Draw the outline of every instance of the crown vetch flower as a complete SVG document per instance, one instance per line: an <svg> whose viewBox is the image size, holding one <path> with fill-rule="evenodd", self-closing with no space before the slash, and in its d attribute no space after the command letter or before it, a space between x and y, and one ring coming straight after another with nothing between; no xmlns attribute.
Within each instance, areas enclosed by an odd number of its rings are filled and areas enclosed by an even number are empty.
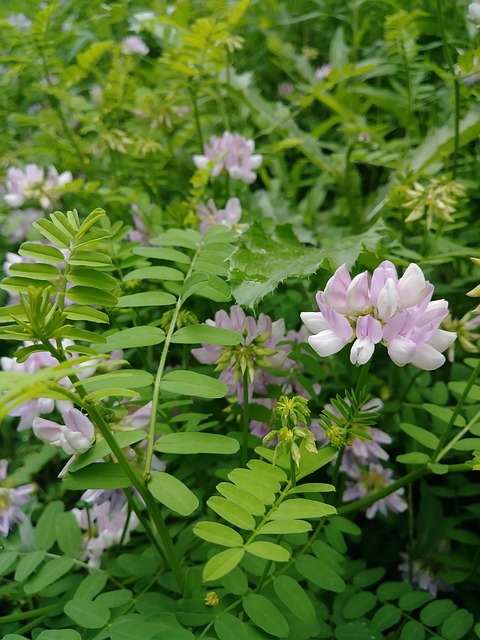
<svg viewBox="0 0 480 640"><path fill-rule="evenodd" d="M6 204L12 207L20 207L28 200L33 199L38 201L43 209L49 209L58 196L55 192L73 180L72 173L68 171L59 174L54 166L50 166L46 178L45 176L45 169L35 164L27 164L23 170L15 167L8 168L5 186L6 194L3 196Z"/></svg>
<svg viewBox="0 0 480 640"><path fill-rule="evenodd" d="M122 42L122 53L126 55L136 54L143 55L147 55L150 50L142 39L138 36L127 36Z"/></svg>
<svg viewBox="0 0 480 640"><path fill-rule="evenodd" d="M426 281L422 270L416 264L410 264L400 279L392 262L385 261L370 275L365 271L352 279L345 264L339 267L322 292L318 292L316 298L320 312L301 312L301 319L312 334L308 339L310 345L322 358L338 352L346 345L354 341L350 354L352 364L362 365L370 360L378 343L384 344L392 360L400 367L410 363L422 369L435 370L446 361L442 353L455 341L456 333L439 329L440 324L448 314L448 304L445 300L431 301L434 286Z"/></svg>
<svg viewBox="0 0 480 640"><path fill-rule="evenodd" d="M30 494L34 491L34 486L30 484L20 486L13 488L1 486L7 477L8 462L5 458L0 461L0 536L7 537L9 533L13 528L15 524L21 521L25 518L21 507L31 501L32 499Z"/></svg>
<svg viewBox="0 0 480 640"><path fill-rule="evenodd" d="M393 472L391 469L385 469L381 465L370 463L367 470L359 467L351 467L349 475L355 482L348 482L343 498L345 502L361 499L375 493L391 484ZM400 513L406 510L408 505L403 497L404 489L400 489L375 502L369 506L366 512L366 518L371 519L379 512L384 515L388 515L388 510L396 513Z"/></svg>
<svg viewBox="0 0 480 640"><path fill-rule="evenodd" d="M225 131L221 137L216 136L212 136L209 141L204 147L204 155L193 155L193 162L198 169L209 170L212 178L217 177L224 170L228 173L231 178L236 180L240 180L248 184L252 184L256 178L255 170L259 168L263 160L262 154L254 154L255 142L251 139L247 139L239 134L233 134Z"/></svg>
<svg viewBox="0 0 480 640"><path fill-rule="evenodd" d="M89 449L94 440L95 434L95 430L93 425L89 419L83 413L77 409L73 408L64 412L62 416L65 423L64 425L40 417L36 417L33 422L32 428L36 436L44 442L48 443L57 448L62 448L65 453L72 455L84 452Z"/></svg>
<svg viewBox="0 0 480 640"><path fill-rule="evenodd" d="M242 213L241 201L235 197L229 199L226 204L224 209L217 209L216 205L213 199L209 199L206 205L201 203L196 209L201 221L200 228L200 232L203 233L209 228L215 225L223 225L230 229L232 229L240 220Z"/></svg>
<svg viewBox="0 0 480 640"><path fill-rule="evenodd" d="M287 372L295 363L287 357L291 350L291 344L279 345L278 343L285 339L285 327L283 319L272 322L271 318L264 314L260 314L258 320L246 314L240 307L233 305L230 310L230 314L223 310L217 312L214 321L206 320L207 324L230 329L242 334L244 338L243 343L234 346L204 345L200 348L191 350L194 357L203 364L217 364L217 370L221 371L220 379L230 386L229 392L232 396L235 392L239 403L243 403L243 375L248 372L249 382L249 397L252 398L254 392L261 394L266 394L268 384L281 384L283 380L268 372L265 368L272 368Z"/></svg>

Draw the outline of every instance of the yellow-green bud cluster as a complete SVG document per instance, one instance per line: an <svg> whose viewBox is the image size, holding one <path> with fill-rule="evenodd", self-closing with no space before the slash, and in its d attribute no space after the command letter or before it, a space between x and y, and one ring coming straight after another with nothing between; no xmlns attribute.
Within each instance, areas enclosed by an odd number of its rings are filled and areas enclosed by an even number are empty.
<svg viewBox="0 0 480 640"><path fill-rule="evenodd" d="M334 425L326 430L326 436L332 445L333 446L339 449L345 447L347 443L346 433L344 429L336 425Z"/></svg>
<svg viewBox="0 0 480 640"><path fill-rule="evenodd" d="M269 367L271 364L267 358L276 354L277 350L263 346L271 334L263 334L253 339L250 344L246 344L245 340L246 336L244 332L244 343L237 345L225 347L217 361L216 371L221 371L228 368L233 368L234 374L234 383L243 378L247 371L249 381L253 383L256 369Z"/></svg>

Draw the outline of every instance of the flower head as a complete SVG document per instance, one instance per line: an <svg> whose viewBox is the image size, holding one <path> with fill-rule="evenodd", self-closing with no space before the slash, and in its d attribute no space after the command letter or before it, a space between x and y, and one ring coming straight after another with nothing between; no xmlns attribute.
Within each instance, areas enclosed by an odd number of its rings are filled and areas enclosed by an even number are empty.
<svg viewBox="0 0 480 640"><path fill-rule="evenodd" d="M4 482L7 478L8 461L5 459L0 459L0 536L6 537L16 524L25 518L21 507L32 500L31 494L34 490L34 486L30 484L19 486L15 488L10 488L3 486Z"/></svg>
<svg viewBox="0 0 480 640"><path fill-rule="evenodd" d="M241 308L235 305L231 307L230 314L222 310L216 313L214 321L207 320L207 324L230 329L242 334L243 339L242 343L232 346L206 345L198 349L193 349L192 353L198 361L204 364L217 364L217 370L221 372L220 377L230 388L230 394L237 393L238 402L243 404L243 377L247 372L249 380L249 397L252 398L254 392L264 395L267 391L267 385L283 381L266 370L272 368L287 372L295 363L287 357L291 350L291 345L277 344L285 339L285 328L283 319L272 322L270 317L263 314L256 320L251 316L247 316Z"/></svg>
<svg viewBox="0 0 480 640"><path fill-rule="evenodd" d="M127 36L122 42L122 53L126 55L137 54L144 56L148 54L150 50L142 39L138 36Z"/></svg>
<svg viewBox="0 0 480 640"><path fill-rule="evenodd" d="M448 314L448 304L445 300L431 301L433 286L425 280L422 270L415 264L410 265L399 279L394 265L386 260L370 275L365 271L352 279L345 264L339 267L322 292L317 292L317 301L320 312L301 312L302 320L312 334L308 339L310 345L322 358L338 352L347 344L354 342L349 355L352 364L362 365L370 360L378 343L384 344L392 360L400 367L410 363L422 369L431 370L438 368L446 361L442 354L456 338L455 333L439 329L440 324Z"/></svg>
<svg viewBox="0 0 480 640"><path fill-rule="evenodd" d="M391 484L393 472L391 469L386 469L379 465L370 463L367 469L363 469L359 467L351 469L350 476L354 481L348 482L343 498L347 502L363 498L372 495ZM388 510L397 513L401 513L407 509L407 504L402 496L404 492L403 488L400 489L373 503L366 511L366 518L371 519L379 512L384 515L388 515Z"/></svg>
<svg viewBox="0 0 480 640"><path fill-rule="evenodd" d="M229 199L226 204L224 209L218 210L213 199L209 199L207 205L203 204L200 204L197 211L201 221L200 228L200 232L203 233L209 228L215 225L223 225L230 229L232 229L240 220L242 213L241 201L235 197Z"/></svg>
<svg viewBox="0 0 480 640"><path fill-rule="evenodd" d="M263 157L259 154L254 154L255 142L251 139L247 139L239 134L233 134L229 132L225 132L221 137L211 136L209 143L204 146L204 155L193 155L193 162L198 169L208 169L212 178L217 177L224 170L228 173L231 178L235 180L240 180L248 184L252 184L256 178L255 170L259 168L262 163Z"/></svg>
<svg viewBox="0 0 480 640"><path fill-rule="evenodd" d="M67 171L59 175L55 167L50 166L46 176L43 168L35 164L27 164L23 170L15 167L8 168L5 186L6 193L4 197L6 204L12 207L20 207L28 200L34 200L38 201L43 209L50 209L53 203L58 197L58 191L73 179L71 172Z"/></svg>
<svg viewBox="0 0 480 640"><path fill-rule="evenodd" d="M61 424L39 417L34 418L32 427L35 434L42 441L48 443L57 448L62 448L64 452L70 455L78 454L88 450L93 443L95 435L95 430L93 425L89 419L78 409L73 408L64 412L62 416L65 424Z"/></svg>

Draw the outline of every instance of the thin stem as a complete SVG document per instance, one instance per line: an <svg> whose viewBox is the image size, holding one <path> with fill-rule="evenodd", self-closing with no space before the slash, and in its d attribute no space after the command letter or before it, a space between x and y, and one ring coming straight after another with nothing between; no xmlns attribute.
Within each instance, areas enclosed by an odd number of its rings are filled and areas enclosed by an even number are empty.
<svg viewBox="0 0 480 640"><path fill-rule="evenodd" d="M438 457L447 443L454 425L454 423L462 408L467 398L471 388L476 380L480 372L480 359L479 359L475 368L471 375L463 392L451 416L450 420L440 438L439 443L431 458L431 459L438 462Z"/></svg>
<svg viewBox="0 0 480 640"><path fill-rule="evenodd" d="M243 402L242 425L242 439L241 462L242 467L246 465L248 458L248 440L250 432L249 425L249 386L248 369L246 369L243 376Z"/></svg>
<svg viewBox="0 0 480 640"><path fill-rule="evenodd" d="M200 148L200 153L203 153L204 149L204 144L202 131L201 126L199 113L195 90L191 87L189 87L189 92L193 108L195 125L196 130L197 138Z"/></svg>
<svg viewBox="0 0 480 640"><path fill-rule="evenodd" d="M454 84L454 100L455 104L454 119L454 147L452 165L452 177L455 178L457 169L459 150L460 107L460 85L455 73L455 69L446 32L444 23L444 19L442 5L442 0L436 0L437 13L439 28L444 50L446 62Z"/></svg>
<svg viewBox="0 0 480 640"><path fill-rule="evenodd" d="M439 462L453 447L455 443L462 439L465 434L469 432L472 427L476 424L480 417L480 409L475 415L463 429L457 433L457 434L438 454L435 459L435 462Z"/></svg>

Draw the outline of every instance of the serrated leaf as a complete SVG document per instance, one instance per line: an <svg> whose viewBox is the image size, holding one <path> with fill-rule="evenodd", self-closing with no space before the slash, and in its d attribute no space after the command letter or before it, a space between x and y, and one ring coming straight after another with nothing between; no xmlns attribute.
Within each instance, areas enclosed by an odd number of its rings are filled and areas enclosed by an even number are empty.
<svg viewBox="0 0 480 640"><path fill-rule="evenodd" d="M176 304L176 297L169 293L158 291L146 291L119 297L117 303L117 307L125 308L126 307L130 307L134 308L139 307L164 306L168 306Z"/></svg>
<svg viewBox="0 0 480 640"><path fill-rule="evenodd" d="M203 580L206 582L216 581L217 580L231 571L239 564L245 553L244 548L231 548L223 551L209 559L204 568L203 573Z"/></svg>
<svg viewBox="0 0 480 640"><path fill-rule="evenodd" d="M197 523L193 528L193 532L199 537L214 544L227 547L242 547L244 542L242 536L232 528L222 524L214 522L203 521Z"/></svg>
<svg viewBox="0 0 480 640"><path fill-rule="evenodd" d="M264 297L275 289L281 282L291 277L307 277L322 267L334 269L345 263L352 267L360 253L367 247L374 250L381 238L380 234L382 227L371 228L367 233L341 239L341 243L337 241L331 250L326 249L306 248L299 241L289 225L279 225L273 230L256 221L242 234L240 246L231 258L231 276L232 292L238 304L252 308Z"/></svg>
<svg viewBox="0 0 480 640"><path fill-rule="evenodd" d="M239 442L233 438L224 435L201 432L178 432L165 435L158 440L155 446L156 450L164 453L183 454L198 454L198 453L231 455L239 450Z"/></svg>
<svg viewBox="0 0 480 640"><path fill-rule="evenodd" d="M152 475L151 479L147 486L151 494L160 502L171 510L184 516L190 515L198 507L199 503L198 499L192 491L182 482L177 478L165 472L159 472Z"/></svg>
<svg viewBox="0 0 480 640"><path fill-rule="evenodd" d="M236 345L241 343L243 339L242 335L235 331L205 324L199 324L190 326L182 327L173 334L171 342L182 344L195 344L204 343L216 345Z"/></svg>
<svg viewBox="0 0 480 640"><path fill-rule="evenodd" d="M176 370L168 373L163 377L161 385L162 390L172 393L199 397L211 399L224 397L228 392L228 386L223 382L215 378L191 371Z"/></svg>

